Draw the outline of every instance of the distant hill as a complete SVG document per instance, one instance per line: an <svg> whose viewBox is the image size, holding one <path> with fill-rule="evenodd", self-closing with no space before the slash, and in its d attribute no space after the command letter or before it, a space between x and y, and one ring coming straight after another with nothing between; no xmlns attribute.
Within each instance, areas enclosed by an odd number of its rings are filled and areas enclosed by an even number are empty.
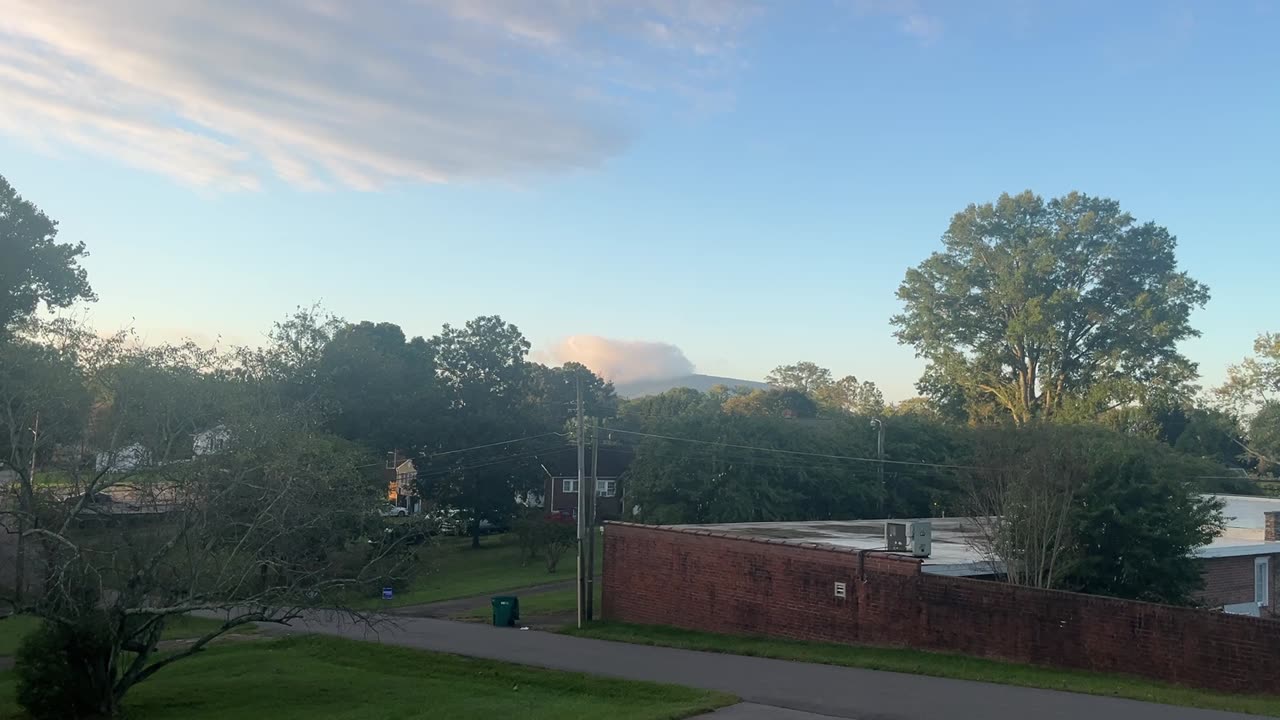
<svg viewBox="0 0 1280 720"><path fill-rule="evenodd" d="M704 392L717 385L724 385L728 387L745 386L754 389L767 389L767 384L762 382L699 374L692 374L687 376L658 380L644 380L625 383L615 383L615 391L619 397L632 398L658 394L674 388L690 388Z"/></svg>

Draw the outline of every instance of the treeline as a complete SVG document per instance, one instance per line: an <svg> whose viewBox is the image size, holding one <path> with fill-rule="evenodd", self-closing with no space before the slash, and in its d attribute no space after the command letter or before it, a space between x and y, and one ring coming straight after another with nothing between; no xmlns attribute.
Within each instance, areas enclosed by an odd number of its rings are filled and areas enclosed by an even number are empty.
<svg viewBox="0 0 1280 720"><path fill-rule="evenodd" d="M1008 445L1031 430L1007 425L974 426L920 413L861 415L818 403L795 389L739 392L718 387L705 394L685 388L622 403L608 440L630 451L634 459L628 471L628 510L643 521L671 523L972 515L974 491L992 469L989 448ZM1100 425L1058 423L1064 432L1053 436L1058 442L1072 436L1093 448L1092 452L1142 463L1156 476L1178 482L1192 492L1256 493L1256 485L1245 477L1234 478L1216 459L1182 452L1156 440L1122 433ZM872 420L884 425L884 471L877 455L878 429ZM753 412L742 412L741 398L753 396Z"/></svg>

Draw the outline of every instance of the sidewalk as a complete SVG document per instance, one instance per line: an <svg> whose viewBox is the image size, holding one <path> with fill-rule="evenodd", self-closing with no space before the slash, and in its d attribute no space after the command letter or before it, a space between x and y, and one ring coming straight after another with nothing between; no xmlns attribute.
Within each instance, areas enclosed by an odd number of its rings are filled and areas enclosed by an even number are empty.
<svg viewBox="0 0 1280 720"><path fill-rule="evenodd" d="M1238 720L1255 716L1160 705L1129 700L948 679L620 643L427 618L387 617L373 629L318 615L283 632L311 632L611 677L676 684L731 693L747 703L720 717L762 718L770 716L759 705L839 718L890 720L1028 720L1077 720Z"/></svg>

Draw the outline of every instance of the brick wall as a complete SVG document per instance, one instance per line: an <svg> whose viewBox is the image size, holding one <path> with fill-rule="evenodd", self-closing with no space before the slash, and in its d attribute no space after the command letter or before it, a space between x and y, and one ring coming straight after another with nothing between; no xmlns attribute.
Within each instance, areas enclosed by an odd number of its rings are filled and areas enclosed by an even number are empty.
<svg viewBox="0 0 1280 720"><path fill-rule="evenodd" d="M1229 691L1280 692L1280 623L1218 613L920 573L920 562L897 555L720 535L617 523L606 526L603 617L614 621L666 625L722 633L767 635L799 639L906 646L1080 669L1138 674L1162 680ZM847 598L835 597L836 582L845 583Z"/></svg>

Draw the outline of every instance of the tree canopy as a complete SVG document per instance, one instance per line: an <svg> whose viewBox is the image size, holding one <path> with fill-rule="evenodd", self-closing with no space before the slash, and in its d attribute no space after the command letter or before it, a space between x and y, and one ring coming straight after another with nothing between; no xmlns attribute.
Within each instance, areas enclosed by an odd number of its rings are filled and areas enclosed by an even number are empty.
<svg viewBox="0 0 1280 720"><path fill-rule="evenodd" d="M1225 383L1214 390L1215 397L1225 405L1241 413L1246 413L1268 402L1280 400L1280 333L1265 333L1258 336L1253 345L1254 356L1245 358L1241 363L1229 367Z"/></svg>
<svg viewBox="0 0 1280 720"><path fill-rule="evenodd" d="M804 394L829 410L862 415L875 416L884 412L885 406L883 395L874 382L860 380L851 374L836 380L830 370L808 361L801 361L794 364L776 367L765 379L771 388L797 391Z"/></svg>
<svg viewBox="0 0 1280 720"><path fill-rule="evenodd" d="M0 339L9 334L14 324L33 314L42 303L50 308L64 308L79 300L93 300L94 296L79 260L86 255L84 243L56 243L57 224L32 203L24 199L4 177L0 175Z"/></svg>
<svg viewBox="0 0 1280 720"><path fill-rule="evenodd" d="M1190 324L1190 313L1207 302L1209 290L1177 267L1174 235L1152 222L1139 223L1113 200L1074 193L1047 201L1029 191L1014 196L1002 195L996 202L971 206L956 214L942 238L943 249L908 271L897 293L905 309L893 319L899 340L913 346L929 363L935 382L920 384L922 393L935 395L949 383L972 401L990 402L1018 424L1070 408L1078 414L1095 413L1159 391L1178 392L1195 376L1195 366L1178 351L1177 342L1199 334Z"/></svg>

